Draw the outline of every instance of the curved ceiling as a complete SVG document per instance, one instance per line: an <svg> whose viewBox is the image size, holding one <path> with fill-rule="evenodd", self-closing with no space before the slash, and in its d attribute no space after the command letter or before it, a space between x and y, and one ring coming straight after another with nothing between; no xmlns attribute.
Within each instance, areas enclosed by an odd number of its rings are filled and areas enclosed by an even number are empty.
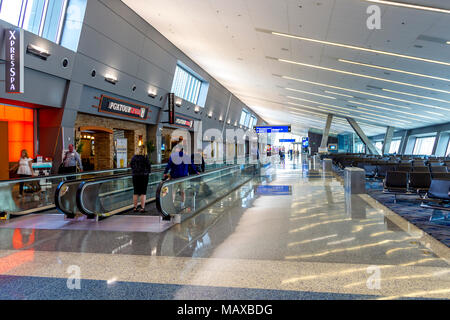
<svg viewBox="0 0 450 320"><path fill-rule="evenodd" d="M344 117L354 117L368 136L385 132L387 126L410 129L450 121L450 4L448 0L407 1L408 4L442 9L433 11L387 4L382 0L226 0L121 0L137 13L270 124L292 123L294 132L303 132L310 128L323 129L328 113L336 114L330 131L336 133L352 131ZM372 5L378 5L381 15L381 29L369 30L367 8Z"/></svg>

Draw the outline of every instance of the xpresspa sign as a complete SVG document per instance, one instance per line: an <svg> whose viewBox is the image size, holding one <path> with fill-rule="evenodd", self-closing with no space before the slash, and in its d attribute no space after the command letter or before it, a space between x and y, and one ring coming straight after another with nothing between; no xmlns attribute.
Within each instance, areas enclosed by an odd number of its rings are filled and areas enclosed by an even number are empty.
<svg viewBox="0 0 450 320"><path fill-rule="evenodd" d="M5 30L5 68L5 89L6 93L24 93L24 50L23 29L17 28L10 28Z"/></svg>

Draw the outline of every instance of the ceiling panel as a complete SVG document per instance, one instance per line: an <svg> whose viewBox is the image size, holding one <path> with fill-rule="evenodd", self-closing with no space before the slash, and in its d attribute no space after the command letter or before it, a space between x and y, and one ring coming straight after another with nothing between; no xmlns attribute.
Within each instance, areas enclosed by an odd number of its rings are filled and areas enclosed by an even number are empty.
<svg viewBox="0 0 450 320"><path fill-rule="evenodd" d="M122 0L216 79L268 122L282 123L291 118L292 126L302 131L309 125L319 128L324 125L327 112L346 112L355 118L368 134L384 133L386 125L394 125L399 128L413 128L450 121L450 94L446 92L437 92L424 87L450 92L450 82L366 66L345 63L337 60L343 59L375 66L445 78L449 78L450 65L445 65L320 43L313 41L326 41L338 44L355 46L450 63L450 45L423 36L450 40L450 15L419 10L381 5L381 30L369 30L366 25L367 16L366 9L371 3L361 0L321 0L309 1L287 0L176 0L168 1L146 0ZM450 9L450 2L446 0L415 1L409 0L410 3ZM340 93L333 99L297 92L287 91L285 87L326 95L325 91ZM291 114L293 105L288 102L310 106L304 117ZM336 70L324 70L278 61L272 58L287 60ZM274 35L270 31L280 32L308 38L312 41L301 40ZM342 132L352 130L338 119L334 130ZM337 70L383 79L376 79L340 73ZM284 79L280 75L313 82L317 84ZM294 101L289 95L317 102ZM393 90L399 92L388 92L381 89ZM342 94L354 96L345 98ZM393 82L402 82L413 86Z"/></svg>

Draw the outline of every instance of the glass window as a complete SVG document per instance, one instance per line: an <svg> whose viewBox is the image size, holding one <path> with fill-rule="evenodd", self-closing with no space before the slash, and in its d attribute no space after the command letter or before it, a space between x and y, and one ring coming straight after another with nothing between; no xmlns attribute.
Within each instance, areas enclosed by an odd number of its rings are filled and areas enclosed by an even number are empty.
<svg viewBox="0 0 450 320"><path fill-rule="evenodd" d="M416 139L413 151L413 155L431 155L433 150L434 142L436 137L424 137L422 138L416 138Z"/></svg>
<svg viewBox="0 0 450 320"><path fill-rule="evenodd" d="M46 0L27 0L26 3L26 9L24 18L21 27L26 30L36 34L40 34L41 25L43 24L43 19L42 19L47 2Z"/></svg>
<svg viewBox="0 0 450 320"><path fill-rule="evenodd" d="M245 123L246 118L248 113L246 110L242 110L241 115L241 117L239 123L240 125L244 125Z"/></svg>
<svg viewBox="0 0 450 320"><path fill-rule="evenodd" d="M446 157L449 156L450 156L450 141L449 141L445 155Z"/></svg>
<svg viewBox="0 0 450 320"><path fill-rule="evenodd" d="M3 0L1 3L0 19L1 19L14 25L18 26L22 8L22 0Z"/></svg>
<svg viewBox="0 0 450 320"><path fill-rule="evenodd" d="M244 124L245 127L249 127L249 123L251 118L251 114L249 113L247 113Z"/></svg>
<svg viewBox="0 0 450 320"><path fill-rule="evenodd" d="M382 151L383 143L382 141L376 141L374 145L376 149L377 148L380 152Z"/></svg>
<svg viewBox="0 0 450 320"><path fill-rule="evenodd" d="M355 143L355 148L356 153L365 153L365 144L361 142L357 142L359 143Z"/></svg>
<svg viewBox="0 0 450 320"><path fill-rule="evenodd" d="M43 30L42 37L54 42L58 42L57 35L58 35L58 31L61 27L61 23L64 17L62 16L64 9L65 11L64 4L65 0L52 0L48 5L45 20L45 25Z"/></svg>
<svg viewBox="0 0 450 320"><path fill-rule="evenodd" d="M253 129L256 124L257 120L258 119L254 116L251 117L250 128Z"/></svg>
<svg viewBox="0 0 450 320"><path fill-rule="evenodd" d="M65 16L64 20L59 22L61 22L60 27L56 36L56 42L65 47L73 51L77 51L79 41L83 24L84 17L86 9L87 0L70 0L64 13L63 11L61 16ZM49 37L53 34L49 28L47 35ZM53 15L53 21L56 19L57 15Z"/></svg>
<svg viewBox="0 0 450 320"><path fill-rule="evenodd" d="M389 154L399 153L397 152L399 152L400 142L401 144L401 139L397 139L399 140L392 140L390 146L389 150Z"/></svg>
<svg viewBox="0 0 450 320"><path fill-rule="evenodd" d="M177 65L175 72L174 78L171 91L177 96L181 98L194 104L197 104L200 92L200 89L203 81L191 73L181 67Z"/></svg>
<svg viewBox="0 0 450 320"><path fill-rule="evenodd" d="M78 46L87 0L0 0L0 19L1 19L63 46L71 50L76 51Z"/></svg>

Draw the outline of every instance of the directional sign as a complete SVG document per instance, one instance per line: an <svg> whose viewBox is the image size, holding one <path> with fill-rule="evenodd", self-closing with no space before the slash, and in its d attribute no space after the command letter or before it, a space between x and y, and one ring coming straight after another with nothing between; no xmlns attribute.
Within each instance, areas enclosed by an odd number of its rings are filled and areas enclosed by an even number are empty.
<svg viewBox="0 0 450 320"><path fill-rule="evenodd" d="M256 133L263 133L280 132L291 132L291 126L289 125L285 125L283 126L257 126L255 127Z"/></svg>

